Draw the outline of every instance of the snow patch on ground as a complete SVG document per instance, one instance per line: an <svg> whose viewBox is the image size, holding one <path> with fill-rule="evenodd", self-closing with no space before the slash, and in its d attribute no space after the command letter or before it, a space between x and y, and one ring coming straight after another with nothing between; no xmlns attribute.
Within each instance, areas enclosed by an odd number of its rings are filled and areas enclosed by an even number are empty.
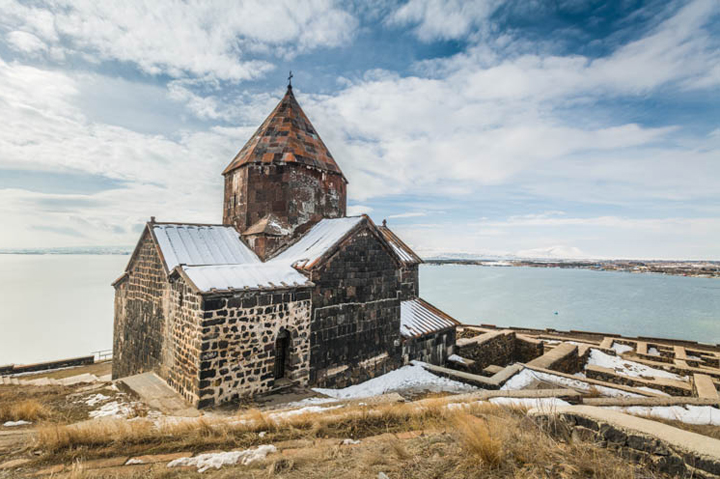
<svg viewBox="0 0 720 479"><path fill-rule="evenodd" d="M623 359L615 356L611 356L603 352L596 349L591 349L587 364L613 369L617 373L621 375L633 377L643 377L666 378L685 382L686 378L673 373L647 366L636 362Z"/></svg>
<svg viewBox="0 0 720 479"><path fill-rule="evenodd" d="M314 388L313 391L338 399L349 399L376 396L391 392L407 390L441 392L465 392L477 390L475 387L456 381L434 375L423 368L421 362L414 362L401 368L359 384L340 389L332 389Z"/></svg>
<svg viewBox="0 0 720 479"><path fill-rule="evenodd" d="M658 349L654 347L649 347L647 351L648 354L654 356L661 356L661 355Z"/></svg>
<svg viewBox="0 0 720 479"><path fill-rule="evenodd" d="M500 389L503 390L517 390L524 389L534 383L541 381L564 386L588 392L593 389L606 396L615 397L640 397L640 395L631 393L616 389L602 386L592 385L579 379L576 380L550 374L535 371L525 368L505 383Z"/></svg>
<svg viewBox="0 0 720 479"><path fill-rule="evenodd" d="M89 397L82 401L89 406L93 407L102 402L109 400L111 398L108 396L106 396L100 393L89 396Z"/></svg>
<svg viewBox="0 0 720 479"><path fill-rule="evenodd" d="M634 351L634 348L630 346L623 344L615 342L613 342L612 347L611 349L615 351L618 355L620 355L624 353Z"/></svg>
<svg viewBox="0 0 720 479"><path fill-rule="evenodd" d="M328 406L324 407L320 406L308 406L298 409L269 414L270 419L276 420L278 419L282 419L306 413L313 413L335 409L342 407L342 405L337 405L333 406Z"/></svg>
<svg viewBox="0 0 720 479"><path fill-rule="evenodd" d="M145 464L145 462L143 460L134 458L130 458L125 464L126 466L129 465L134 465Z"/></svg>
<svg viewBox="0 0 720 479"><path fill-rule="evenodd" d="M3 424L4 427L14 427L33 424L30 422L24 420L20 420L18 421L8 421L4 423Z"/></svg>
<svg viewBox="0 0 720 479"><path fill-rule="evenodd" d="M466 365L467 364L466 359L456 354L453 354L448 357L449 362L450 361L455 362Z"/></svg>
<svg viewBox="0 0 720 479"><path fill-rule="evenodd" d="M234 465L239 463L246 465L265 458L270 453L276 452L276 447L272 445L262 445L254 448L238 451L202 454L193 457L176 459L168 463L167 467L171 467L194 466L198 468L198 472L202 473L212 468L219 469L226 465Z"/></svg>
<svg viewBox="0 0 720 479"><path fill-rule="evenodd" d="M635 415L671 420L677 420L688 424L720 426L720 409L710 406L701 406L687 405L683 406L677 405L675 406L638 406L622 407L616 406L608 408Z"/></svg>
<svg viewBox="0 0 720 479"><path fill-rule="evenodd" d="M358 440L354 440L350 438L346 438L348 439L344 439L341 444L344 445L355 445L360 444L360 441Z"/></svg>
<svg viewBox="0 0 720 479"><path fill-rule="evenodd" d="M571 404L558 398L517 398L497 397L495 398L490 398L489 401L494 404L505 406L517 406L529 408L536 408L545 411L549 411L560 406L568 406Z"/></svg>
<svg viewBox="0 0 720 479"><path fill-rule="evenodd" d="M125 418L133 414L133 408L128 404L117 401L113 401L103 405L99 408L89 412L89 416L93 419L100 418Z"/></svg>

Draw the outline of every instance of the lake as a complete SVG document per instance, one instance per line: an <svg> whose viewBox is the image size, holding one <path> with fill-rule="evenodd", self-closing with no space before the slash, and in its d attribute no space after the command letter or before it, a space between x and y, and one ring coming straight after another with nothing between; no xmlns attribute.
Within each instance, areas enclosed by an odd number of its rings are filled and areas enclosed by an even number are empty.
<svg viewBox="0 0 720 479"><path fill-rule="evenodd" d="M465 323L564 329L579 329L635 335L671 337L716 343L720 341L720 279L575 270L511 267L513 268L447 265L421 265L421 296ZM129 259L128 255L0 255L0 365L11 363L26 363L84 355L112 347L113 302L114 290L109 284L120 275Z"/></svg>

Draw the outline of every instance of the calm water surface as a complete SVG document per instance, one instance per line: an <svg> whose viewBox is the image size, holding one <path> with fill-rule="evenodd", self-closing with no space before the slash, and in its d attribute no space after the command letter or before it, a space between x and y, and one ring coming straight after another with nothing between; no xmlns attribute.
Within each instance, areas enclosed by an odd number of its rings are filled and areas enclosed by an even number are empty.
<svg viewBox="0 0 720 479"><path fill-rule="evenodd" d="M715 343L720 342L720 280L573 270L529 268L497 268L470 266L438 266L422 265L421 270L421 296L464 322L565 329L580 329L613 332L634 336L639 335L674 337ZM121 274L130 256L120 255L0 255L0 364L25 363L83 355L112 346L113 289L109 284Z"/></svg>
<svg viewBox="0 0 720 479"><path fill-rule="evenodd" d="M448 312L462 322L470 324L494 324L500 326L523 326L541 328L570 329L617 333L630 336L648 336L678 338L720 344L720 278L701 278L570 269L515 267L489 267L450 265L420 265L420 293L423 298Z"/></svg>

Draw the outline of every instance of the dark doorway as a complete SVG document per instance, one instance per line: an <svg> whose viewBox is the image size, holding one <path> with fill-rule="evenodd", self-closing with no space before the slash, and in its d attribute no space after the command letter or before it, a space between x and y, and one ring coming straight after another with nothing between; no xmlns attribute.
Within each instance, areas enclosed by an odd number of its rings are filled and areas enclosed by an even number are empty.
<svg viewBox="0 0 720 479"><path fill-rule="evenodd" d="M290 340L289 334L287 330L281 329L275 342L275 354L274 377L275 379L279 379L285 377L286 361L288 356L288 352Z"/></svg>

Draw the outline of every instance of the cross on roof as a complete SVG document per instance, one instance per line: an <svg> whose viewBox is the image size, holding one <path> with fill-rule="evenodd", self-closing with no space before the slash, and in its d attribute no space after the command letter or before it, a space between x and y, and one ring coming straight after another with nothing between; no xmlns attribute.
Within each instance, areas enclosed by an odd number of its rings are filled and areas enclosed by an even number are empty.
<svg viewBox="0 0 720 479"><path fill-rule="evenodd" d="M292 88L291 80L293 77L292 71L289 72L288 81L288 88Z"/></svg>

